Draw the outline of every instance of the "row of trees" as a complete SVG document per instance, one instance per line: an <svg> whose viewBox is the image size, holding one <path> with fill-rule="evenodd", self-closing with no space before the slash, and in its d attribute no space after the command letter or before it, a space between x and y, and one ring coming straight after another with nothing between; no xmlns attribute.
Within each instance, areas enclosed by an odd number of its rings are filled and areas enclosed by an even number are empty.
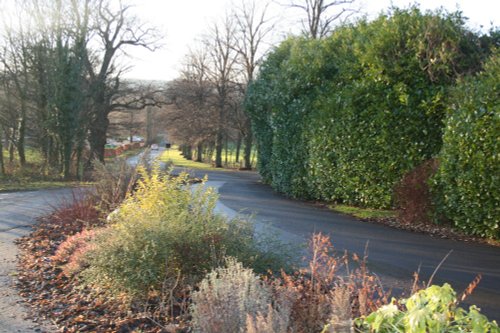
<svg viewBox="0 0 500 333"><path fill-rule="evenodd" d="M130 8L119 3L102 0L20 0L15 3L15 13L5 11L0 53L0 135L7 139L11 160L16 150L22 167L26 164L25 148L28 135L35 147L43 153L46 168L55 167L67 178L81 172L84 162L87 166L94 159L103 160L110 112L118 108L128 107L139 108L156 103L150 94L144 96L131 86L124 87L121 77L124 69L118 60L127 47L142 47L153 49L158 39L154 30L140 23L130 12ZM4 173L3 162L0 158L0 171ZM13 16L19 21L12 21Z"/></svg>
<svg viewBox="0 0 500 333"><path fill-rule="evenodd" d="M262 59L269 49L272 36L275 32L276 18L270 18L268 9L270 4L260 6L255 2L242 1L239 6L234 6L223 19L211 25L196 47L186 56L185 67L180 77L170 86L169 95L175 107L171 112L171 131L185 148L185 156L192 158L192 150L196 151L196 159L202 161L204 152L208 152L208 159L215 151L215 165L221 168L223 147L229 141L236 142L236 155L240 157L240 148L244 146L243 157L243 168L251 168L251 155L254 136L250 119L242 104L248 87L253 81ZM307 15L302 22L305 34L315 38L323 36L330 30L333 22L353 11L349 9L332 10L339 6L352 4L353 0L324 1L320 0L293 1L285 7L297 8Z"/></svg>
<svg viewBox="0 0 500 333"><path fill-rule="evenodd" d="M258 7L255 2L242 2L240 6L234 8L221 20L212 24L206 34L202 36L197 47L192 49L186 57L185 66L180 78L173 82L169 91L169 96L175 106L171 117L173 134L188 147L196 147L196 158L201 161L204 147L213 147L207 151L215 151L215 166L222 167L223 146L229 141L236 142L238 157L243 143L244 147L243 162L245 168L251 168L251 152L253 136L249 119L243 111L242 103L246 88L253 79L257 64L263 54L265 39L273 27L266 15L266 7Z"/></svg>
<svg viewBox="0 0 500 333"><path fill-rule="evenodd" d="M485 94L466 95L470 87L450 95L457 81L481 71L484 61L489 58L499 43L498 32L493 31L488 35L480 35L468 29L460 13L424 12L414 7L405 10L397 9L372 21L362 20L354 24L339 26L327 37L320 39L298 37L290 38L273 50L262 65L258 78L250 85L245 102L246 111L251 117L258 144L258 167L264 179L279 191L294 197L319 199L377 208L394 206L394 188L405 174L428 160L442 155L443 165L448 171L441 176L440 186L445 192L436 190L437 201L447 202L443 207L454 206L453 220L457 220L466 207L474 207L469 215L482 216L474 221L482 226L469 226L467 231L498 237L498 180L492 162L498 158L498 149L492 136L476 137L469 142L483 157L478 164L474 178L469 174L459 181L458 172L472 168L473 162L463 162L476 157L452 157L452 153L465 149L464 137L471 137L467 131L498 131L498 78L489 97L477 102L458 102ZM475 119L466 113L458 117L450 106L460 103L489 116L487 123L463 125L465 120ZM443 131L447 143L452 136L462 146L443 149ZM463 199L475 195L489 204L464 204ZM498 74L497 60L491 60L490 70ZM465 183L471 182L466 196L463 192ZM492 75L484 75L490 84ZM456 160L463 164L458 168ZM489 144L479 144L483 140Z"/></svg>

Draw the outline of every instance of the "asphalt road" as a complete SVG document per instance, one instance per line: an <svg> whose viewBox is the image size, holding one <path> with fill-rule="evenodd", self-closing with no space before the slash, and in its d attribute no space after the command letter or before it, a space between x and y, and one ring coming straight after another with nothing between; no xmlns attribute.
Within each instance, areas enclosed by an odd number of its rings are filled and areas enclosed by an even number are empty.
<svg viewBox="0 0 500 333"><path fill-rule="evenodd" d="M50 211L52 207L61 203L71 197L72 189L59 189L55 190L46 190L23 192L0 193L0 333L25 332L43 332L55 330L54 328L42 323L35 317L31 317L14 286L15 281L18 249L14 242L18 238L28 234L36 218Z"/></svg>
<svg viewBox="0 0 500 333"><path fill-rule="evenodd" d="M385 226L357 220L311 204L286 198L276 193L267 185L261 183L259 174L253 172L199 171L194 174L200 177L207 173L210 184L218 188L223 209L250 214L255 214L258 224L270 224L282 234L284 240L295 242L306 241L313 232L320 232L330 235L335 248L341 252L345 250L362 255L368 242L369 262L370 268L376 273L382 276L384 282L397 289L411 283L413 273L420 267L420 278L426 281L438 265L450 250L454 250L436 273L434 283L449 282L459 294L473 280L477 273L481 273L483 278L479 285L466 302L478 305L490 319L500 320L500 248L486 245L466 243L451 240L434 238L430 236L395 229Z"/></svg>
<svg viewBox="0 0 500 333"><path fill-rule="evenodd" d="M457 291L461 292L477 273L482 273L483 279L468 302L478 305L489 318L500 320L500 248L477 244L472 244L436 238L420 234L403 231L376 224L359 221L304 202L288 199L276 193L268 186L261 183L259 175L254 172L206 171L194 173L200 177L208 173L209 184L217 188L220 195L218 209L228 214L239 212L246 214L254 214L258 225L270 225L279 232L283 240L295 243L306 242L313 232L320 232L330 235L335 248L342 253L345 249L362 255L368 241L369 263L372 270L381 276L386 286L398 288L411 283L412 274L420 266L422 279L427 279L448 252L454 250L436 274L434 283L450 282ZM8 193L0 193L0 332L25 332L38 331L47 329L29 321L29 315L12 285L15 275L17 248L13 242L17 238L28 233L35 217L39 216L62 200L70 196L71 189Z"/></svg>

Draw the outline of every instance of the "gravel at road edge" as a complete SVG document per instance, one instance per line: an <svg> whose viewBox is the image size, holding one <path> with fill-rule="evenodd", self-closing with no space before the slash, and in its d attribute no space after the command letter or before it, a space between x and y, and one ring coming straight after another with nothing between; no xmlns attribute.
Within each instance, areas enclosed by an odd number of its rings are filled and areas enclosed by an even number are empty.
<svg viewBox="0 0 500 333"><path fill-rule="evenodd" d="M68 189L59 189L57 190L47 190L24 192L0 193L0 333L29 332L53 332L57 329L48 323L43 323L40 319L32 316L15 287L16 279L16 270L18 250L15 240L28 234L36 217L42 215L50 209L51 205L56 205L61 202L63 198L72 192Z"/></svg>

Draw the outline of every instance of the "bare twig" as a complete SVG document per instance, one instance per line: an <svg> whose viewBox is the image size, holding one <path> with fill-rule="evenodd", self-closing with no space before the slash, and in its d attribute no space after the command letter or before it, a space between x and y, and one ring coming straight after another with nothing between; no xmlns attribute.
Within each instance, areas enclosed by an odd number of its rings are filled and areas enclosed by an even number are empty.
<svg viewBox="0 0 500 333"><path fill-rule="evenodd" d="M431 276L427 284L427 288L428 287L430 286L435 275L445 261L453 251L454 250L450 250L441 261L437 266Z"/></svg>

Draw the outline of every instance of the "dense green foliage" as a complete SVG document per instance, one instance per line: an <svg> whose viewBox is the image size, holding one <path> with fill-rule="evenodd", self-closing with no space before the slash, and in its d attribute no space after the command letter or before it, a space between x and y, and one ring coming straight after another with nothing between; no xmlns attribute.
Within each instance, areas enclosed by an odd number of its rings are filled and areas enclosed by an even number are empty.
<svg viewBox="0 0 500 333"><path fill-rule="evenodd" d="M499 333L500 329L495 321L488 321L487 317L481 314L476 306L471 306L468 311L457 306L457 301L456 294L449 284L445 284L442 286L433 285L416 293L407 299L400 300L398 303L404 305L404 310L399 309L395 299L390 304L383 306L365 318L357 319L358 330L362 332L391 333L403 332L410 333L441 332L485 332Z"/></svg>
<svg viewBox="0 0 500 333"><path fill-rule="evenodd" d="M335 201L377 208L392 206L394 186L404 174L440 152L442 141L443 121L448 103L449 89L459 77L478 71L493 41L494 37L480 37L465 28L463 19L459 13L421 12L416 6L404 10L398 9L371 22L361 21L355 24L337 28L330 37L322 40L309 40L301 38L290 38L274 50L262 65L260 74L249 90L245 105L252 118L259 150L259 169L265 180L279 191L291 196Z"/></svg>
<svg viewBox="0 0 500 333"><path fill-rule="evenodd" d="M499 158L500 112L500 57L497 50L485 65L485 70L475 77L464 80L456 88L453 93L453 102L450 107L443 139L443 148L439 156L440 166L435 181L436 196L438 200L443 214L454 222L456 226L470 233L484 236L500 238L500 213L499 209L500 197L500 162Z"/></svg>

